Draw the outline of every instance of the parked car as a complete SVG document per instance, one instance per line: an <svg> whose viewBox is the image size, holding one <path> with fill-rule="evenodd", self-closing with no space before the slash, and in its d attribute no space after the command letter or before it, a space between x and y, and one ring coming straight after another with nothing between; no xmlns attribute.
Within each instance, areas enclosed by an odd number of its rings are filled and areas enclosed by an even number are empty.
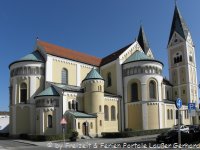
<svg viewBox="0 0 200 150"><path fill-rule="evenodd" d="M188 125L189 129L189 133L195 133L200 132L200 126L198 125Z"/></svg>
<svg viewBox="0 0 200 150"><path fill-rule="evenodd" d="M161 142L168 143L177 143L178 141L178 130L169 130L169 131L162 133L161 134L157 136L156 141L159 143L163 143ZM189 143L190 141L191 134L181 131L181 142L184 143Z"/></svg>
<svg viewBox="0 0 200 150"><path fill-rule="evenodd" d="M182 131L188 133L189 133L189 126L185 125L180 125L180 131ZM173 125L175 126L171 129L174 130L178 130L178 125Z"/></svg>

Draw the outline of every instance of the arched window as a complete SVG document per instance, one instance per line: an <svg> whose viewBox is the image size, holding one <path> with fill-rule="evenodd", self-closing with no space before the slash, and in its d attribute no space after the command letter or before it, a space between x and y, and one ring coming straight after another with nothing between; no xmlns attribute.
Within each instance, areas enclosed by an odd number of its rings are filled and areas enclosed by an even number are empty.
<svg viewBox="0 0 200 150"><path fill-rule="evenodd" d="M179 60L181 63L182 61L182 55L180 55Z"/></svg>
<svg viewBox="0 0 200 150"><path fill-rule="evenodd" d="M169 121L170 117L170 112L168 108L167 110L167 118Z"/></svg>
<svg viewBox="0 0 200 150"><path fill-rule="evenodd" d="M53 127L52 123L53 125L52 115L48 115L48 128L52 128Z"/></svg>
<svg viewBox="0 0 200 150"><path fill-rule="evenodd" d="M166 97L168 101L169 99L169 91L167 91L167 97Z"/></svg>
<svg viewBox="0 0 200 150"><path fill-rule="evenodd" d="M173 119L173 110L171 108L171 119Z"/></svg>
<svg viewBox="0 0 200 150"><path fill-rule="evenodd" d="M93 129L93 123L91 121L90 125L90 128Z"/></svg>
<svg viewBox="0 0 200 150"><path fill-rule="evenodd" d="M71 102L68 102L68 108L69 110L72 109L71 106Z"/></svg>
<svg viewBox="0 0 200 150"><path fill-rule="evenodd" d="M72 100L72 109L75 110L76 108L76 104L75 100Z"/></svg>
<svg viewBox="0 0 200 150"><path fill-rule="evenodd" d="M61 83L64 84L68 84L68 70L64 68L63 67L62 72Z"/></svg>
<svg viewBox="0 0 200 150"><path fill-rule="evenodd" d="M133 83L132 85L131 83L131 101L133 102L138 100L139 99L138 96L138 84L137 83Z"/></svg>
<svg viewBox="0 0 200 150"><path fill-rule="evenodd" d="M177 57L177 63L180 62L180 57Z"/></svg>
<svg viewBox="0 0 200 150"><path fill-rule="evenodd" d="M112 121L116 120L116 113L115 106L111 106L111 119Z"/></svg>
<svg viewBox="0 0 200 150"><path fill-rule="evenodd" d="M103 111L101 109L101 105L99 105L99 112Z"/></svg>
<svg viewBox="0 0 200 150"><path fill-rule="evenodd" d="M110 71L107 75L107 85L108 87L112 86L111 73Z"/></svg>
<svg viewBox="0 0 200 150"><path fill-rule="evenodd" d="M78 102L76 100L76 111L78 111Z"/></svg>
<svg viewBox="0 0 200 150"><path fill-rule="evenodd" d="M22 103L26 103L27 101L27 84L26 83L22 83L20 86L20 102Z"/></svg>
<svg viewBox="0 0 200 150"><path fill-rule="evenodd" d="M98 87L98 91L102 91L102 86L100 84Z"/></svg>
<svg viewBox="0 0 200 150"><path fill-rule="evenodd" d="M78 122L78 129L80 129L80 122Z"/></svg>
<svg viewBox="0 0 200 150"><path fill-rule="evenodd" d="M102 120L100 120L99 124L100 122L100 126L102 126Z"/></svg>
<svg viewBox="0 0 200 150"><path fill-rule="evenodd" d="M104 108L104 117L105 121L108 121L109 119L109 109L107 105L105 105Z"/></svg>
<svg viewBox="0 0 200 150"><path fill-rule="evenodd" d="M150 99L156 99L156 85L155 81L150 81L149 86L149 93Z"/></svg>

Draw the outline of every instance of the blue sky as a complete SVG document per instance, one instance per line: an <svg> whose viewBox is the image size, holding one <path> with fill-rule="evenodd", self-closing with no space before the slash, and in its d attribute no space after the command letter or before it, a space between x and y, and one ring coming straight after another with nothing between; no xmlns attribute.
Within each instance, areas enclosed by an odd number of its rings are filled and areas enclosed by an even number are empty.
<svg viewBox="0 0 200 150"><path fill-rule="evenodd" d="M172 19L174 8L174 0L83 0L34 0L30 1L24 0L0 0L0 7L0 62L1 71L0 98L0 110L8 110L9 100L9 94L8 90L9 84L9 72L8 65L15 60L16 60L33 51L34 46L36 41L36 37L42 40L68 48L100 57L103 57L135 40L139 31L140 22L142 22L145 31L149 42L155 57L165 63L163 75L168 77L168 68L167 45ZM196 48L196 53L198 73L198 81L200 78L200 58L199 60L200 52L200 0L179 0L178 5L179 9L187 24L191 32Z"/></svg>

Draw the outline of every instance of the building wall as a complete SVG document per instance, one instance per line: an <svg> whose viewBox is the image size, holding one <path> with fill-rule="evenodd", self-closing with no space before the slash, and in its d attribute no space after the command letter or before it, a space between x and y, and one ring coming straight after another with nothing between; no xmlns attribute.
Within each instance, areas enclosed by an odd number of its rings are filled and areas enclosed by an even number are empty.
<svg viewBox="0 0 200 150"><path fill-rule="evenodd" d="M101 69L101 74L102 76L105 80L105 85L104 83L105 91L110 93L117 94L117 74L116 65L117 64L113 63L110 65L106 66L102 68ZM112 82L111 86L108 86L107 76L109 72L110 73L111 73Z"/></svg>
<svg viewBox="0 0 200 150"><path fill-rule="evenodd" d="M126 108L127 108L127 117L128 123L126 127L126 128L130 128L136 130L142 130L143 125L142 116L142 104L128 104Z"/></svg>
<svg viewBox="0 0 200 150"><path fill-rule="evenodd" d="M174 126L175 124L176 114L176 110L174 106L175 105L169 105L171 104L167 105L166 103L165 109L166 107L165 112L166 116L165 114L166 118L165 116L166 124L166 128L170 128ZM171 117L171 109L173 112L173 117ZM168 109L169 111L169 117L168 114Z"/></svg>
<svg viewBox="0 0 200 150"><path fill-rule="evenodd" d="M90 71L91 71L92 68L87 66L88 65L81 65L80 70L80 81L82 82Z"/></svg>
<svg viewBox="0 0 200 150"><path fill-rule="evenodd" d="M138 87L138 100L142 100L142 93L141 84L140 79L139 81L136 77L135 79L131 79L128 83L127 88L127 102L131 102L131 86L133 83L137 83Z"/></svg>
<svg viewBox="0 0 200 150"><path fill-rule="evenodd" d="M44 134L47 135L55 135L56 133L56 126L59 124L56 124L56 110L52 111L44 111ZM52 123L53 121L52 128L48 128L48 115L52 115L52 121L53 119Z"/></svg>
<svg viewBox="0 0 200 150"><path fill-rule="evenodd" d="M61 79L62 71L63 68L68 70L68 80L69 78L68 83L70 85L77 85L76 74L77 76L76 68L76 64L74 63L64 63L61 61L57 60L53 60L52 65L52 82L61 83Z"/></svg>
<svg viewBox="0 0 200 150"><path fill-rule="evenodd" d="M18 106L16 108L16 134L29 134L31 131L31 122L30 124L31 120L32 114L29 107L25 106L24 107Z"/></svg>
<svg viewBox="0 0 200 150"><path fill-rule="evenodd" d="M103 93L104 85L104 81L102 80L86 80L85 82L84 80L83 86L85 90L84 91L84 111L87 113L97 113L99 112L99 108L100 106L103 107L104 103L104 91Z"/></svg>
<svg viewBox="0 0 200 150"><path fill-rule="evenodd" d="M48 61L46 69L46 80L52 82L61 83L61 79L62 69L64 68L68 70L68 84L71 85L80 86L82 81L90 71L93 68L98 69L98 67L92 65L86 64L79 62L78 62L71 60L66 59L55 56L48 55L47 59ZM47 74L50 74L49 77Z"/></svg>
<svg viewBox="0 0 200 150"><path fill-rule="evenodd" d="M150 103L147 105L148 111L148 129L159 129L159 116L158 103Z"/></svg>
<svg viewBox="0 0 200 150"><path fill-rule="evenodd" d="M112 98L110 98L106 97L104 103L104 107L105 105L108 106L109 114L109 119L107 122L104 118L104 132L117 132L119 131L118 126L118 118L119 120L118 116L119 112L118 111L118 101L116 99ZM111 107L114 106L115 108L115 118L116 118L115 120L111 120ZM104 112L105 114L105 109Z"/></svg>
<svg viewBox="0 0 200 150"><path fill-rule="evenodd" d="M40 110L38 110L40 109L36 110L36 134L39 135L40 135L41 130L39 129L42 127L39 127L43 125L41 121L40 123L41 119Z"/></svg>
<svg viewBox="0 0 200 150"><path fill-rule="evenodd" d="M83 132L84 128L83 127L83 123L87 121L88 125L89 133L90 136L95 137L97 135L96 124L96 118L77 118L76 121L76 127L78 134L79 132L79 137L83 136Z"/></svg>

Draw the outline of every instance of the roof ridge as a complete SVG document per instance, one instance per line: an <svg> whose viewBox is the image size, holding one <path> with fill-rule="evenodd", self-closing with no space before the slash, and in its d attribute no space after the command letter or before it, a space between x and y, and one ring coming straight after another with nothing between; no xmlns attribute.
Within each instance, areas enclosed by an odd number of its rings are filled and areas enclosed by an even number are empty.
<svg viewBox="0 0 200 150"><path fill-rule="evenodd" d="M92 65L96 66L100 66L101 61L102 59L98 57L81 52L67 48L54 44L40 40L37 40L37 45L38 45L42 47L43 47L46 52L46 53L57 56L66 58L76 61Z"/></svg>
<svg viewBox="0 0 200 150"><path fill-rule="evenodd" d="M101 66L111 62L118 58L123 52L133 44L133 42L131 42L131 43L125 46L124 46L118 50L117 50L110 54L102 58Z"/></svg>

